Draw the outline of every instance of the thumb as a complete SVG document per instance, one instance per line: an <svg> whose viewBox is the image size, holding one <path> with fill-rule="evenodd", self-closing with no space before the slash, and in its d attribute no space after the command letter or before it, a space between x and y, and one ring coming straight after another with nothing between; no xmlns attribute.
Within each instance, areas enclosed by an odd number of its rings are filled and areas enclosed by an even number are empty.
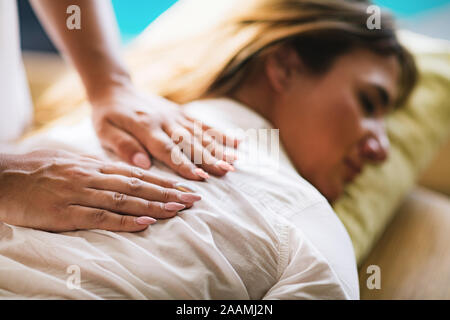
<svg viewBox="0 0 450 320"><path fill-rule="evenodd" d="M103 144L113 151L120 159L134 166L144 169L149 169L151 165L150 157L146 151L136 139L126 132L121 130L113 125L109 125L107 130L105 130L102 139Z"/></svg>

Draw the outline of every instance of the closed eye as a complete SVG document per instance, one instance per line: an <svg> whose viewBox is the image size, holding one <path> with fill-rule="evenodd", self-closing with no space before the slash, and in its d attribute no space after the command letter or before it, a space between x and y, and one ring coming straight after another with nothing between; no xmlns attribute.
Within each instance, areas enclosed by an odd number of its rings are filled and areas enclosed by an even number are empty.
<svg viewBox="0 0 450 320"><path fill-rule="evenodd" d="M359 98L362 108L367 116L371 117L375 115L376 108L374 103L371 100L367 94L363 92L362 91L359 95Z"/></svg>

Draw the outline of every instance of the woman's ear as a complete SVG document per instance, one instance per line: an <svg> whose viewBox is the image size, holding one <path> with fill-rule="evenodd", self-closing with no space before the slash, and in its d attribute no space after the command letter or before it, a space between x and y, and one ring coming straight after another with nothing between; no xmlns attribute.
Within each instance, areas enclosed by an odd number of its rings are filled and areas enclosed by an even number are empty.
<svg viewBox="0 0 450 320"><path fill-rule="evenodd" d="M265 69L266 75L272 87L276 92L281 93L290 87L296 75L301 71L302 63L298 54L292 46L285 44L272 48L267 54L265 61Z"/></svg>

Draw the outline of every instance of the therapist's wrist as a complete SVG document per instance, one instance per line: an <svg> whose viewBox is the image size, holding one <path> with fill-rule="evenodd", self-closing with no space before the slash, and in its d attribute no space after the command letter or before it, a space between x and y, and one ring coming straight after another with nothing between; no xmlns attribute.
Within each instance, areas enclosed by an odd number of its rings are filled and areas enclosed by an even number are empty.
<svg viewBox="0 0 450 320"><path fill-rule="evenodd" d="M85 85L88 98L91 103L93 107L103 104L101 102L106 100L120 92L132 90L133 86L132 81L130 75L126 72L118 72L116 73L110 74L102 78L97 78L94 82Z"/></svg>

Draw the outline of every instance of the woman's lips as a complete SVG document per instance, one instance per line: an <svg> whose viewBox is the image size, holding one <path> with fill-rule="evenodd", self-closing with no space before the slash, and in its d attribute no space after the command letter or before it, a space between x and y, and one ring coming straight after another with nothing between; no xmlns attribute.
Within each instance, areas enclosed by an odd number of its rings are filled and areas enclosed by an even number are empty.
<svg viewBox="0 0 450 320"><path fill-rule="evenodd" d="M357 175L361 173L362 169L362 165L356 163L348 159L345 159L344 162L347 168L349 168L350 173L348 179L348 181L352 181Z"/></svg>

